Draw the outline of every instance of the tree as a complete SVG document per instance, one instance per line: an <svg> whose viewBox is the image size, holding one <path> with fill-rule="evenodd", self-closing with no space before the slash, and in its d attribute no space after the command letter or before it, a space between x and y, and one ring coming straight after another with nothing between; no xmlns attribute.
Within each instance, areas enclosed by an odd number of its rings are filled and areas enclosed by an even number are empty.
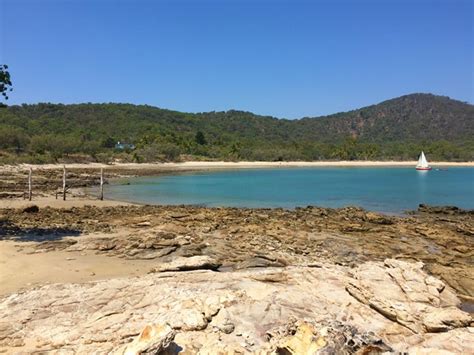
<svg viewBox="0 0 474 355"><path fill-rule="evenodd" d="M5 98L3 99L8 100L8 92L12 92L12 85L10 73L8 71L8 66L6 65L0 65L0 94ZM0 104L0 106L5 106L4 104Z"/></svg>
<svg viewBox="0 0 474 355"><path fill-rule="evenodd" d="M200 145L206 145L207 143L206 139L202 131L198 131L196 134L195 139L196 143Z"/></svg>
<svg viewBox="0 0 474 355"><path fill-rule="evenodd" d="M107 148L114 148L116 143L116 139L113 138L109 136L102 140L102 147Z"/></svg>

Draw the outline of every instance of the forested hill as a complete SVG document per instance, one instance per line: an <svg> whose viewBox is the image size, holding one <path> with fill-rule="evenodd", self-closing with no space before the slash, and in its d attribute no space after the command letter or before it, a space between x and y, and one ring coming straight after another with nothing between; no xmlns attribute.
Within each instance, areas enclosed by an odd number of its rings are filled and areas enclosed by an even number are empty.
<svg viewBox="0 0 474 355"><path fill-rule="evenodd" d="M224 112L190 113L177 112L144 105L116 104L76 104L72 105L46 104L11 106L0 110L0 162L12 160L41 161L87 158L94 160L108 160L115 158L138 161L173 160L183 157L188 158L247 160L308 160L331 159L414 159L422 148L432 159L465 160L474 160L474 106L445 97L428 94L412 94L356 110L323 117L288 120L232 110ZM134 149L117 149L114 144L118 141L134 144Z"/></svg>
<svg viewBox="0 0 474 355"><path fill-rule="evenodd" d="M322 138L329 131L330 139L350 134L361 139L380 142L387 141L407 141L405 142L445 139L449 141L461 141L465 139L474 139L474 105L469 104L442 96L437 96L430 94L412 94L393 99L374 105L351 111L328 116L316 119L312 118L304 118L297 123L308 130L320 133Z"/></svg>

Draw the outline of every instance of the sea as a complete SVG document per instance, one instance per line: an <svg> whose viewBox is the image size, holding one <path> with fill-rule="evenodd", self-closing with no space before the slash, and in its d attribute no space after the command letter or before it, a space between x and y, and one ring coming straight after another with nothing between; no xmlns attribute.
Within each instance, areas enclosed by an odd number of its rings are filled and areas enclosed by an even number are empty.
<svg viewBox="0 0 474 355"><path fill-rule="evenodd" d="M164 176L138 177L115 182L105 187L105 197L110 199L144 204L165 205L193 205L214 207L289 208L312 206L333 207L358 206L369 210L391 214L402 214L408 211L417 209L419 204L440 205L453 205L461 208L474 209L474 167L452 167L427 171L418 171L411 167L312 167L310 168L277 168L222 170L186 173Z"/></svg>

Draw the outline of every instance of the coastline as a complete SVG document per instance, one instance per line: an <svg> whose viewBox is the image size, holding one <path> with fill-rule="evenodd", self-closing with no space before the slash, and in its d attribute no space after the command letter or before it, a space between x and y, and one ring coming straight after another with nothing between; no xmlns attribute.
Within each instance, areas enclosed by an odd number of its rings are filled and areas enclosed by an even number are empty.
<svg viewBox="0 0 474 355"><path fill-rule="evenodd" d="M113 163L109 164L101 163L69 163L63 164L59 163L53 164L32 164L2 165L1 169L35 168L44 169L55 169L61 167L78 169L83 168L106 168L143 169L157 168L172 169L198 169L221 168L253 168L276 167L372 167L376 166L385 167L400 166L405 167L416 166L417 161L283 161L279 162L257 161L241 161L237 162L219 161L185 161L183 162L145 163ZM433 161L429 163L433 167L445 166L458 167L474 167L474 161L464 162Z"/></svg>
<svg viewBox="0 0 474 355"><path fill-rule="evenodd" d="M126 171L131 170L135 170L140 171L147 170L159 172L180 171L185 170L189 171L215 169L250 169L267 168L290 167L415 167L418 161L287 161L277 162L255 161L241 161L237 162L219 161L186 161L184 162L146 163L76 163L34 164L0 165L0 171L20 171L31 167L34 171L40 169L45 170L62 169L64 165L68 169L99 169L101 168L115 170L117 169ZM429 163L433 168L444 167L474 167L474 161L462 162L433 161Z"/></svg>

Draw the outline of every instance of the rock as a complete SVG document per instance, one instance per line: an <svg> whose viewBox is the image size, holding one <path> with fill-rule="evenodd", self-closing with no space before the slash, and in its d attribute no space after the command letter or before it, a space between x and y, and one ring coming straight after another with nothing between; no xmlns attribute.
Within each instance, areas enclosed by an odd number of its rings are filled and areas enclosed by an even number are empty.
<svg viewBox="0 0 474 355"><path fill-rule="evenodd" d="M143 221L145 222L140 222L135 224L134 226L139 228L140 227L146 227L151 226L151 222L149 221Z"/></svg>
<svg viewBox="0 0 474 355"><path fill-rule="evenodd" d="M423 262L409 263L388 258L383 264L375 262L368 262L355 269L353 273L354 280L350 280L346 286L346 290L359 301L371 307L389 319L395 321L416 333L420 333L436 331L443 331L468 325L471 320L469 314L458 309L460 301L453 292L440 281L422 272Z"/></svg>
<svg viewBox="0 0 474 355"><path fill-rule="evenodd" d="M189 206L135 206L99 207L88 206L66 209L41 208L32 219L33 214L23 213L21 209L3 209L0 216L10 223L3 223L1 233L9 239L30 239L47 238L54 233L56 243L61 236L70 232L90 235L86 238L78 238L78 244L69 250L94 250L103 255L132 259L140 257L169 260L164 255L148 253L146 249L160 249L172 245L164 245L164 241L171 241L178 245L172 256L208 255L232 268L252 257L263 255L285 260L292 265L303 265L322 260L333 262L341 265L355 266L370 260L377 261L394 256L423 261L430 272L454 289L461 295L474 298L474 268L471 261L473 256L474 213L417 213L411 216L385 216L355 208L336 209L324 208L305 208L292 210L270 209L209 208ZM98 251L99 239L114 239L109 245L104 245ZM149 221L153 224L139 228L132 228L137 223ZM115 233L104 238L93 234ZM28 236L23 235L22 231L28 231ZM256 259L257 264L265 262ZM127 254L132 250L134 255Z"/></svg>
<svg viewBox="0 0 474 355"><path fill-rule="evenodd" d="M174 219L180 219L185 218L189 216L190 215L186 213L182 213L176 212L178 213L172 213L168 216Z"/></svg>
<svg viewBox="0 0 474 355"><path fill-rule="evenodd" d="M115 248L116 246L116 244L114 240L110 240L104 239L106 240L99 240L99 242L96 246L96 249L100 251L109 251Z"/></svg>
<svg viewBox="0 0 474 355"><path fill-rule="evenodd" d="M169 246L171 247L166 247L159 249L144 249L146 250L140 249L133 249L128 252L127 253L127 257L128 256L132 259L153 259L168 255L175 251L178 248L175 246Z"/></svg>
<svg viewBox="0 0 474 355"><path fill-rule="evenodd" d="M39 212L39 207L36 205L29 205L24 208L23 208L22 212L25 213L35 213Z"/></svg>
<svg viewBox="0 0 474 355"><path fill-rule="evenodd" d="M221 264L217 262L209 256L199 255L200 256L184 257L180 257L175 259L168 263L163 263L158 267L150 271L152 272L178 271L187 271L203 269L212 270L217 270Z"/></svg>
<svg viewBox="0 0 474 355"><path fill-rule="evenodd" d="M231 321L229 312L224 308L219 310L218 314L212 319L212 321L211 325L218 330L219 330L226 334L229 334L233 332L235 328L235 326L232 321Z"/></svg>
<svg viewBox="0 0 474 355"><path fill-rule="evenodd" d="M432 206L424 204L420 204L418 208L419 213L420 212L434 214L446 214L450 215L465 214L473 214L474 210L464 210L459 208L455 206Z"/></svg>
<svg viewBox="0 0 474 355"><path fill-rule="evenodd" d="M303 323L297 328L296 333L292 336L288 338L283 340L277 349L277 353L281 353L294 354L296 355L301 354L313 354L317 353L320 349L324 348L327 344L325 337L327 334L326 330L323 331L321 336L318 336L316 329L312 325L307 323Z"/></svg>
<svg viewBox="0 0 474 355"><path fill-rule="evenodd" d="M159 325L147 325L142 331L139 336L132 341L126 348L123 355L138 355L144 353L157 353L163 350L168 347L175 336L175 331L167 324Z"/></svg>
<svg viewBox="0 0 474 355"><path fill-rule="evenodd" d="M375 213L371 212L367 212L365 215L365 216L364 220L371 223L385 225L390 225L394 224L394 223L390 217Z"/></svg>
<svg viewBox="0 0 474 355"><path fill-rule="evenodd" d="M389 346L380 338L372 334L362 332L356 328L339 322L334 320L330 320L322 324L312 324L305 321L294 324L290 324L283 332L289 334L277 342L276 353L281 354L377 354L393 352L393 349Z"/></svg>
<svg viewBox="0 0 474 355"><path fill-rule="evenodd" d="M176 308L176 314L170 321L171 325L174 329L178 329L186 331L196 331L206 329L208 322L198 305L194 304L194 307L182 308Z"/></svg>
<svg viewBox="0 0 474 355"><path fill-rule="evenodd" d="M453 307L451 308L446 308L429 313L423 316L422 320L424 328L429 332L444 332L451 329L456 328L467 326L471 323L472 319L469 314L457 308Z"/></svg>
<svg viewBox="0 0 474 355"><path fill-rule="evenodd" d="M255 268L278 267L284 267L288 265L287 263L281 260L275 259L277 258L272 258L260 256L255 256L257 257L252 257L245 260L237 264L235 268L238 269Z"/></svg>
<svg viewBox="0 0 474 355"><path fill-rule="evenodd" d="M367 262L353 270L320 261L321 268L290 266L283 269L258 268L232 272L175 272L151 274L138 277L110 279L78 284L50 284L0 298L0 349L14 346L17 353L47 352L53 349L59 353L122 353L126 350L132 353L182 350L182 353L217 353L229 349L246 353L273 353L278 348L299 353L316 349L322 354L386 351L411 353L411 349L468 353L472 347L470 328L462 327L468 319L464 313L455 309L458 299L449 297L450 287L422 271L421 265L394 260L384 262ZM387 306L389 318L381 314L378 308L379 304ZM346 291L346 286L356 284L354 297ZM433 336L428 331L439 331L441 326L448 331ZM401 312L405 309L411 312L404 320ZM406 327L421 330L416 335ZM144 331L143 324L156 324L148 326ZM285 276L276 278L277 273Z"/></svg>

